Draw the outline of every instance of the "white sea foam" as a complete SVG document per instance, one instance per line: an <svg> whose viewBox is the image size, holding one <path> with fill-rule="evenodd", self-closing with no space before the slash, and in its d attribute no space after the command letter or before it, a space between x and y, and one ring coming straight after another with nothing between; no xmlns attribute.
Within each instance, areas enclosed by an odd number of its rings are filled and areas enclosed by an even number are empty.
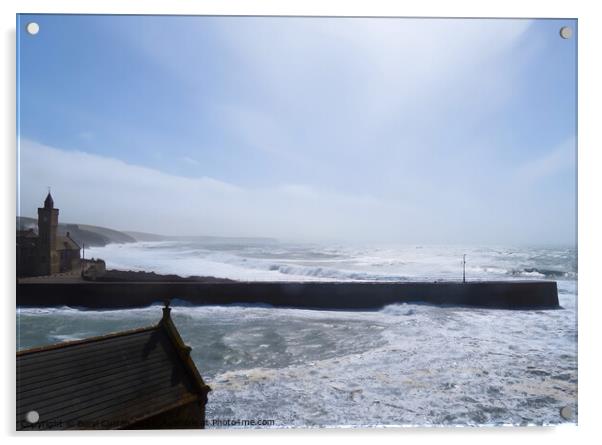
<svg viewBox="0 0 602 445"><path fill-rule="evenodd" d="M374 280L388 281L454 279L462 279L462 255L467 254L466 272L469 279L479 280L494 279L537 279L541 278L560 279L575 279L575 251L570 249L492 248L425 246L400 246L392 248L363 248L306 246L290 244L251 244L229 243L223 245L198 242L149 242L126 244L113 244L88 250L89 255L105 259L109 268L128 270L144 270L168 274L212 276L248 281L313 280L367 281Z"/></svg>
<svg viewBox="0 0 602 445"><path fill-rule="evenodd" d="M109 267L138 268L160 272L212 275L215 271L229 278L264 279L334 279L364 279L375 276L403 279L416 277L445 278L456 277L461 252L469 250L469 279L498 279L538 279L553 276L558 280L561 310L519 311L442 307L413 304L391 305L375 312L302 310L253 305L194 307L175 300L172 315L184 339L193 349L193 359L212 388L207 409L207 419L274 419L277 427L298 426L478 424L553 424L563 422L558 412L566 405L576 409L577 377L576 277L574 252L566 249L537 249L409 247L376 250L335 247L321 249L296 246L208 248L196 245L141 243L95 249L94 255L106 258ZM104 311L82 311L70 308L40 309L18 309L18 348L22 348L153 324L161 315L159 304L143 309Z"/></svg>

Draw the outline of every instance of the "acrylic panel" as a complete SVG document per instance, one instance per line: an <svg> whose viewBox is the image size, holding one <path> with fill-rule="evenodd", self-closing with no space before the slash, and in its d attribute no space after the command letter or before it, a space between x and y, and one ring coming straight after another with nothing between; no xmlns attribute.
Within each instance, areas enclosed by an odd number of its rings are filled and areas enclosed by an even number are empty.
<svg viewBox="0 0 602 445"><path fill-rule="evenodd" d="M76 15L17 15L17 378L16 429L306 428L313 427L544 425L577 422L577 335L576 116L577 19L565 19Z"/></svg>

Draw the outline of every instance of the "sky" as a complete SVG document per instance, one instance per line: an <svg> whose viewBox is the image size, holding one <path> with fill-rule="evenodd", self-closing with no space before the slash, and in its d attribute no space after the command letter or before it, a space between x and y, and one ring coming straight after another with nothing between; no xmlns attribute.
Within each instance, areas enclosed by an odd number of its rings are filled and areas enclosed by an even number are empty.
<svg viewBox="0 0 602 445"><path fill-rule="evenodd" d="M35 216L50 186L61 221L164 234L231 236L268 236L290 241L383 243L576 245L576 20L235 17L24 15L18 16L18 215ZM25 25L33 20L41 26L38 35L27 35ZM572 26L574 38L565 40L558 35L561 26Z"/></svg>

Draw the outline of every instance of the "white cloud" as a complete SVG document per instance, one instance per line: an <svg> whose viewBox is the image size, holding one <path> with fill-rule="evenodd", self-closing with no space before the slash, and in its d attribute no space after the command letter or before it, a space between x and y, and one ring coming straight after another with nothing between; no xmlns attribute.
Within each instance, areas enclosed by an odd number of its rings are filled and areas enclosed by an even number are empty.
<svg viewBox="0 0 602 445"><path fill-rule="evenodd" d="M222 115L228 132L240 142L276 156L297 156L296 160L345 147L349 151L370 149L384 151L386 147L372 143L387 134L427 147L432 133L445 133L451 125L471 131L473 126L509 100L516 93L515 80L522 65L510 63L507 56L530 46L521 40L531 24L531 20L378 19L231 17L225 18L201 19L201 23L181 17L167 26L147 26L144 33L131 34L126 28L119 31L129 35L128 41L145 54L161 71L172 76L172 81L185 86L189 98L201 109L207 105L207 88L226 89L231 98L225 100L223 93L211 98L211 110ZM226 83L208 85L204 74L212 60L198 53L199 42L207 38L207 29L212 29L212 47L223 55L221 69L234 70L219 78Z"/></svg>
<svg viewBox="0 0 602 445"><path fill-rule="evenodd" d="M256 88L267 95L266 100L274 100L290 111L310 111L318 118L327 114L334 123L339 119L376 130L402 115L414 122L416 103L427 107L430 123L444 103L480 101L491 103L502 101L511 93L513 66L502 64L504 53L514 48L530 25L530 20L364 19L264 19L260 25L250 20L241 20L230 28L225 27L221 37L231 51L235 52ZM474 94L485 89L486 95ZM479 103L481 113L487 110Z"/></svg>
<svg viewBox="0 0 602 445"><path fill-rule="evenodd" d="M266 236L298 241L447 243L462 242L520 242L563 241L558 233L567 233L561 218L551 224L543 222L550 217L549 209L537 214L538 209L527 202L527 207L517 207L516 197L510 194L496 196L494 200L476 193L453 194L453 183L448 189L424 193L416 188L408 191L417 195L417 200L386 199L368 194L346 194L305 184L282 184L272 187L244 188L211 178L185 178L130 164L114 159L77 151L67 151L22 139L20 162L20 200L22 216L33 216L45 196L47 186L51 186L56 205L61 209L61 221L99 225L117 229L143 231L167 234L238 236ZM542 171L552 171L558 163L552 155L552 161L543 162ZM539 239L537 233L547 233L547 240ZM529 218L516 218L530 213ZM547 232L539 230L545 225Z"/></svg>
<svg viewBox="0 0 602 445"><path fill-rule="evenodd" d="M61 208L61 221L94 224L125 230L136 230L172 234L243 236L272 236L301 239L337 239L361 236L373 220L401 210L368 196L348 196L301 185L284 185L271 188L244 189L227 183L209 178L187 178L170 175L151 169L128 164L118 160L76 151L67 151L24 140L21 144L20 173L21 180L20 199L22 214L32 216L45 197L47 184L51 186L56 205Z"/></svg>
<svg viewBox="0 0 602 445"><path fill-rule="evenodd" d="M504 147L513 109L525 93L525 76L532 73L533 38L530 20L401 20L242 18L199 19L173 18L166 22L146 17L144 31L120 37L149 59L169 97L185 97L180 108L168 118L178 130L151 137L151 155L168 164L173 158L167 147L193 147L172 155L178 166L210 165L234 182L239 168L242 181L263 187L242 187L212 178L185 178L103 157L23 141L21 195L24 214L34 214L47 185L52 185L63 219L124 229L166 233L273 236L300 240L325 239L427 242L554 242L573 241L573 198L553 199L536 185L570 166L570 148L525 150L525 156L535 152L545 153L520 165L522 142L505 152ZM112 133L128 133L127 141L140 146L143 132L128 128L111 129ZM134 27L117 31L129 33Z"/></svg>
<svg viewBox="0 0 602 445"><path fill-rule="evenodd" d="M114 159L82 152L62 150L22 139L20 162L20 202L22 216L33 216L44 198L47 186L51 186L56 205L61 209L61 221L94 224L112 228L170 234L237 236L267 236L299 241L390 242L446 243L461 242L541 242L536 235L544 225L551 230L542 220L550 216L544 209L524 220L516 217L532 207L517 208L516 196L482 197L468 193L453 195L451 189L435 191L427 196L420 190L409 190L409 195L416 194L416 199L385 199L367 194L346 194L305 184L282 184L272 187L244 188L210 178L185 178L130 164ZM563 226L549 233L549 238L561 242L558 234L566 231ZM530 238L520 239L520 233L527 233ZM509 225L516 229L516 233L507 232ZM543 164L557 165L555 161Z"/></svg>

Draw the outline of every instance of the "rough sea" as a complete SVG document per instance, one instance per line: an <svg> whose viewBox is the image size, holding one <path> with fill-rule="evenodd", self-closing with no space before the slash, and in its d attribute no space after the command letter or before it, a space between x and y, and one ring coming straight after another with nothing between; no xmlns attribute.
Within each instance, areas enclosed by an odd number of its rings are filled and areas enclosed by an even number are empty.
<svg viewBox="0 0 602 445"><path fill-rule="evenodd" d="M377 311L325 311L275 308L263 305L194 307L175 300L172 316L206 382L212 387L207 408L208 428L217 427L219 422L265 421L263 427L498 425L507 424L542 425L577 421L577 265L575 248L535 248L435 246L356 247L291 244L263 241L206 240L115 244L89 250L86 255L103 258L109 268L231 278L241 280L373 280L394 281L462 279L462 254L467 254L466 280L557 280L561 310L518 311L405 304L391 305ZM17 314L17 349L83 338L157 323L161 316L160 303L145 309L94 311L71 308L19 308ZM567 406L575 413L568 421L559 414Z"/></svg>

